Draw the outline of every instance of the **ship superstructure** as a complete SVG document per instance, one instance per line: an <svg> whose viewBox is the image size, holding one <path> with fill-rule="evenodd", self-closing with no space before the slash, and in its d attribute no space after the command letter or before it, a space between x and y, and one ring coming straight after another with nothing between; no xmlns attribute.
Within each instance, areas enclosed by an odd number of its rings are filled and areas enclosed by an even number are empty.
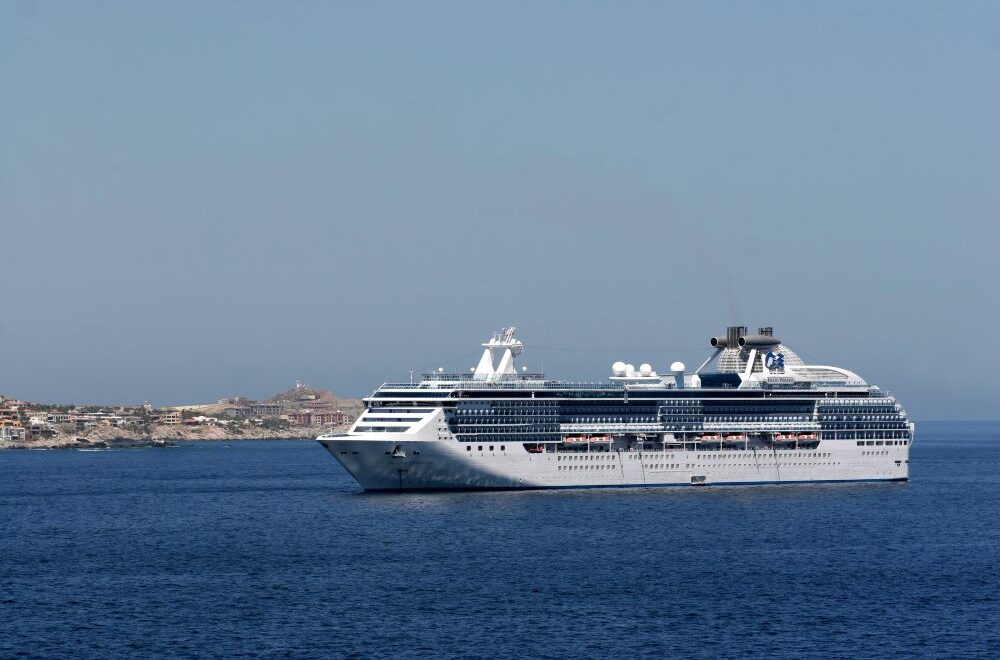
<svg viewBox="0 0 1000 660"><path fill-rule="evenodd" d="M666 376L657 373L650 364L614 363L606 383L577 383L546 379L542 374L518 372L514 363L525 347L509 327L485 341L480 362L469 374L428 373L417 383L385 383L364 400L365 410L347 433L320 436L319 441L366 490L486 489L703 485L856 481L902 481L908 478L909 449L916 429L894 397L845 368L807 364L764 326L752 335L745 326L734 326L708 342L714 350L700 367L690 372L681 361L672 363Z"/></svg>

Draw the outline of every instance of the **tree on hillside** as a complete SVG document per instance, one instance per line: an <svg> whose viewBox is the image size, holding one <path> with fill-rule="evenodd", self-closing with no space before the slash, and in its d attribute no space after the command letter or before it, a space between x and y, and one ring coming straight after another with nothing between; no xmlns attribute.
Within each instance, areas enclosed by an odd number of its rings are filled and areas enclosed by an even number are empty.
<svg viewBox="0 0 1000 660"><path fill-rule="evenodd" d="M286 420L275 417L271 417L263 420L261 426L266 429L274 431L283 430L288 430L290 427L290 423Z"/></svg>

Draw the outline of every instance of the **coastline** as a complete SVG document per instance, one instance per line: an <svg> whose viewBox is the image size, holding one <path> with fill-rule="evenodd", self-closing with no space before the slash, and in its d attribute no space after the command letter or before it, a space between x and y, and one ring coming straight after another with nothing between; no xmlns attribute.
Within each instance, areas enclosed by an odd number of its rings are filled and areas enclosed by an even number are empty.
<svg viewBox="0 0 1000 660"><path fill-rule="evenodd" d="M291 440L314 439L320 434L334 429L314 427L290 427L286 429L269 429L257 427L241 428L237 433L218 426L206 425L191 427L176 425L153 425L148 432L112 427L101 427L73 433L60 432L48 437L25 440L0 440L0 449L59 449L163 446L176 441L230 441L253 440Z"/></svg>

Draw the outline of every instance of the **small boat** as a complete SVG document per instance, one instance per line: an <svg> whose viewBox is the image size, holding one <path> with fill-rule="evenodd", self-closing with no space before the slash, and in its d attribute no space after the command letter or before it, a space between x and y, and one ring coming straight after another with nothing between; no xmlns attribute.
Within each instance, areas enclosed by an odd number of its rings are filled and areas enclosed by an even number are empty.
<svg viewBox="0 0 1000 660"><path fill-rule="evenodd" d="M719 434L708 433L700 435L700 441L705 442L717 442L722 440L722 436Z"/></svg>
<svg viewBox="0 0 1000 660"><path fill-rule="evenodd" d="M798 435L798 440L813 440L817 439L817 435L814 433L803 433Z"/></svg>
<svg viewBox="0 0 1000 660"><path fill-rule="evenodd" d="M526 446L526 451L533 454L544 453L544 447L541 445L535 445L533 446Z"/></svg>

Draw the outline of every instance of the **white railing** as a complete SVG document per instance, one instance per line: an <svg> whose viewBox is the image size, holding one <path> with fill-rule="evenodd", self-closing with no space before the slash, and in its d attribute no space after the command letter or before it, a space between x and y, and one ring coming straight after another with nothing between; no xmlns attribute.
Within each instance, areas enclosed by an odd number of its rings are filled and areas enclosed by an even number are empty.
<svg viewBox="0 0 1000 660"><path fill-rule="evenodd" d="M560 425L560 432L566 433L579 432L606 433L661 433L665 431L663 425L654 423L608 423L586 424L569 423Z"/></svg>
<svg viewBox="0 0 1000 660"><path fill-rule="evenodd" d="M702 429L705 431L789 431L820 430L821 426L818 422L794 421L782 421L780 422L702 422Z"/></svg>

